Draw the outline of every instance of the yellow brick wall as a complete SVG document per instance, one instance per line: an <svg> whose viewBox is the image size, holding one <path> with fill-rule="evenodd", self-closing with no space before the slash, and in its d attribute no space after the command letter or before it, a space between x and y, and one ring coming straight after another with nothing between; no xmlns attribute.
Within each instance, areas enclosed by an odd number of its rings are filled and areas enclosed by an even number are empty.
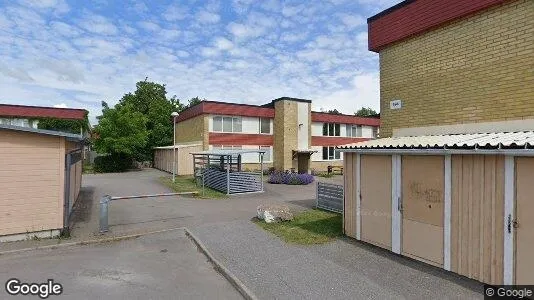
<svg viewBox="0 0 534 300"><path fill-rule="evenodd" d="M387 47L380 51L381 137L391 136L394 128L404 128L534 118L534 0L517 0L495 7L483 12ZM390 100L402 99L402 108L398 110L390 110Z"/></svg>
<svg viewBox="0 0 534 300"><path fill-rule="evenodd" d="M298 102L292 101L285 101L284 100L275 102L274 135L273 158L274 164L274 168L278 170L287 170L293 167L292 156L292 150L297 149L298 144L298 136L297 132L298 128Z"/></svg>
<svg viewBox="0 0 534 300"><path fill-rule="evenodd" d="M176 144L185 143L199 141L203 141L203 149L208 151L209 145L208 141L209 137L208 131L209 123L208 115L201 115L175 124L176 128Z"/></svg>

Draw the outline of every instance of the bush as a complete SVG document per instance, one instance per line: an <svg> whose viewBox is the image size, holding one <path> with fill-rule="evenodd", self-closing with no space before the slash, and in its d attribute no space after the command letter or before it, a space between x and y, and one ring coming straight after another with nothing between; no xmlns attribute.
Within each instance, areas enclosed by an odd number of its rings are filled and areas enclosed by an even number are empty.
<svg viewBox="0 0 534 300"><path fill-rule="evenodd" d="M306 185L312 183L314 179L313 175L308 174L288 173L290 172L273 171L270 176L268 182L273 184L277 184L300 185Z"/></svg>
<svg viewBox="0 0 534 300"><path fill-rule="evenodd" d="M275 172L275 168L273 167L269 167L268 169L264 169L263 172L264 175L270 175L274 173Z"/></svg>
<svg viewBox="0 0 534 300"><path fill-rule="evenodd" d="M109 154L111 155L100 156L96 157L94 161L94 171L100 173L124 172L132 168L133 164L133 160L130 156L122 154Z"/></svg>

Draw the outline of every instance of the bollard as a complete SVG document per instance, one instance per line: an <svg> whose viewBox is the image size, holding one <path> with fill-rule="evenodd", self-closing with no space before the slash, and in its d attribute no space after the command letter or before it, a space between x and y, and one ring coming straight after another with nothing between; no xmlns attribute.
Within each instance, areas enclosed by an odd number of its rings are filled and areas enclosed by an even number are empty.
<svg viewBox="0 0 534 300"><path fill-rule="evenodd" d="M108 195L106 195L101 198L100 203L100 221L99 225L100 229L100 233L104 233L108 231L108 214L109 202L111 201L111 197Z"/></svg>

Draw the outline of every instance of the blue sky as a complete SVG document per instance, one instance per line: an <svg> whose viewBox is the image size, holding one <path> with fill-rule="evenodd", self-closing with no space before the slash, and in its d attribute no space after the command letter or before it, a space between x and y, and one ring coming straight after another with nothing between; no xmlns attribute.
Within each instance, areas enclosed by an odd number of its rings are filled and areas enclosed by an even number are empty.
<svg viewBox="0 0 534 300"><path fill-rule="evenodd" d="M282 96L313 99L313 110L336 108L345 113L352 113L363 105L379 109L379 92L378 55L367 50L367 31L366 18L399 2L395 0L254 1L250 0L216 1L149 1L137 0L109 1L32 0L10 1L0 0L0 103L83 108L89 110L92 123L100 112L102 99L113 105L124 93L134 90L136 82L145 78L166 84L168 93L186 99L196 96L210 100L255 104L262 104Z"/></svg>

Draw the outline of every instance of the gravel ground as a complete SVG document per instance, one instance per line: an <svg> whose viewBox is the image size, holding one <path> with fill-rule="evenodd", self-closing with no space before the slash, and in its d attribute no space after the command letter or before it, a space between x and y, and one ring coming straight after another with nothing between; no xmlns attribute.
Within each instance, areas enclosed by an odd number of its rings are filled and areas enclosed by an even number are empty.
<svg viewBox="0 0 534 300"><path fill-rule="evenodd" d="M217 258L261 299L432 299L436 298L447 299L459 299L482 298L482 285L473 281L467 280L411 260L396 256L370 246L344 239L328 244L305 247L286 244L276 237L264 231L248 220L243 220L200 226L191 229L204 243Z"/></svg>

